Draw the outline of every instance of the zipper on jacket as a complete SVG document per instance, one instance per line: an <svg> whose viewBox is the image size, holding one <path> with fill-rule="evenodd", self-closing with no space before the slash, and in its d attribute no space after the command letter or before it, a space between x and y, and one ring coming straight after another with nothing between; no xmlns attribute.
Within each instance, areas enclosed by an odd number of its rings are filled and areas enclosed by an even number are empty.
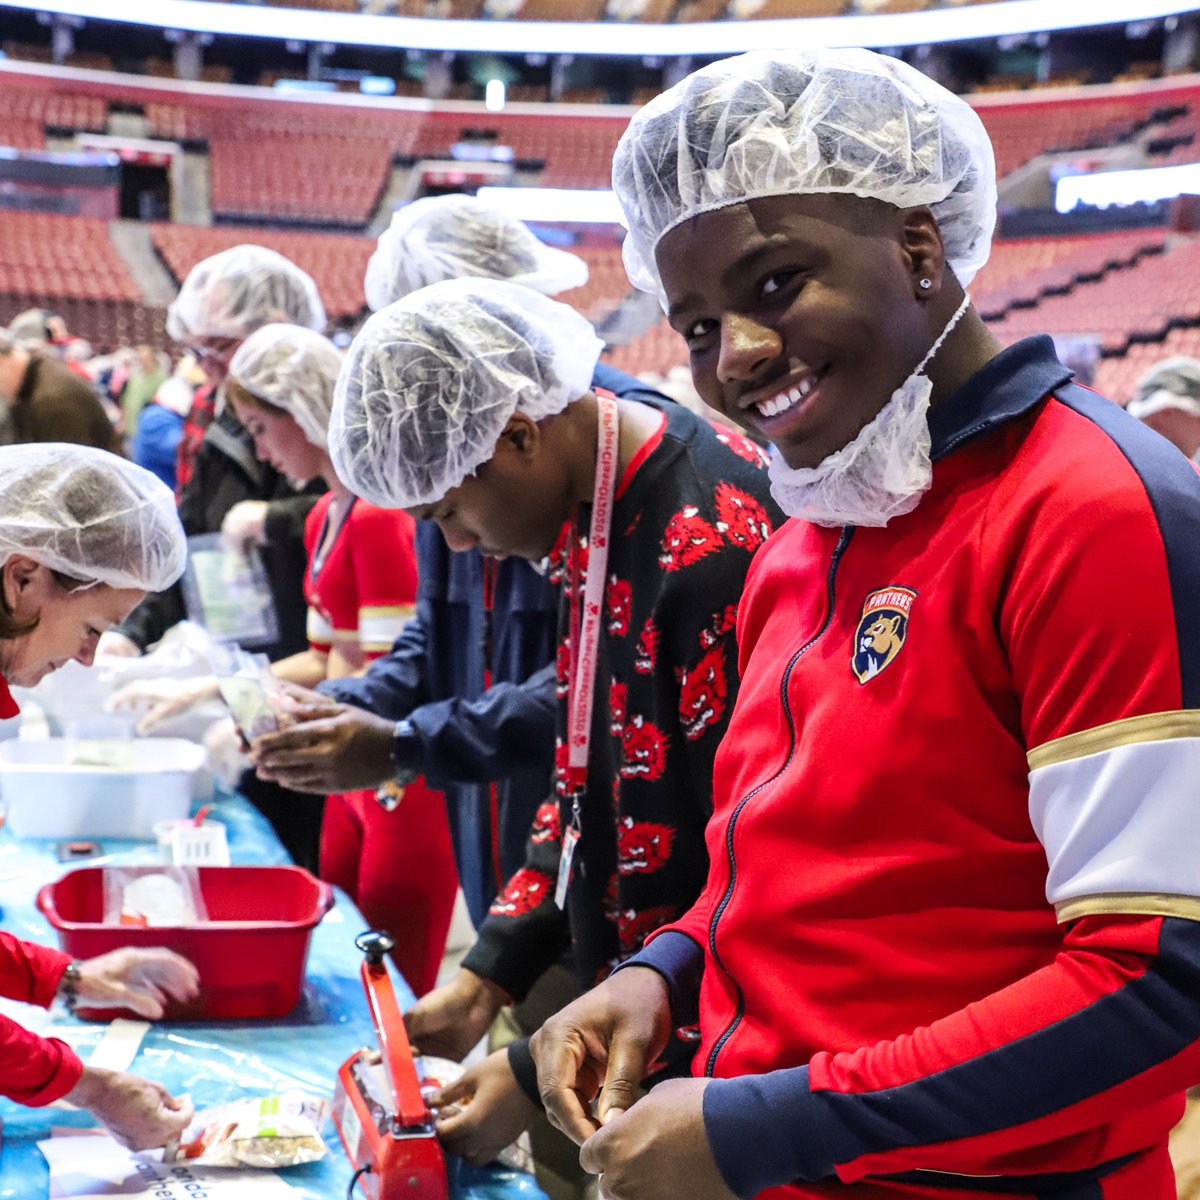
<svg viewBox="0 0 1200 1200"><path fill-rule="evenodd" d="M842 530L833 552L826 579L827 610L820 628L794 653L784 669L780 690L781 703L789 734L789 746L784 762L776 773L757 785L738 802L726 827L725 845L729 868L729 882L710 922L709 933L709 948L714 961L733 983L737 996L735 1015L714 1044L706 1059L704 1075L712 1076L719 1053L739 1025L744 1014L745 1000L743 991L721 959L716 946L717 925L732 897L736 882L737 870L734 848L735 827L742 810L752 798L780 777L790 765L796 750L796 729L788 697L788 688L791 674L798 661L824 633L831 623L834 609L836 571L855 528L847 525Z"/></svg>

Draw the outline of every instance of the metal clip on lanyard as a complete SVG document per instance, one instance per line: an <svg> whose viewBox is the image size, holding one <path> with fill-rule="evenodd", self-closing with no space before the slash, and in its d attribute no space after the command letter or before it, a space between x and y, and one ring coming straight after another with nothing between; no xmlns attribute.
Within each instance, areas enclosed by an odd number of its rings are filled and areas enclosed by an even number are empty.
<svg viewBox="0 0 1200 1200"><path fill-rule="evenodd" d="M598 422L598 444L588 548L588 560L581 607L571 623L570 667L568 677L568 747L566 783L572 806L571 819L564 831L554 900L560 909L565 907L573 860L581 835L581 799L586 787L594 689L601 628L612 513L615 494L619 451L619 412L616 398L597 394ZM569 603L579 606L578 586Z"/></svg>

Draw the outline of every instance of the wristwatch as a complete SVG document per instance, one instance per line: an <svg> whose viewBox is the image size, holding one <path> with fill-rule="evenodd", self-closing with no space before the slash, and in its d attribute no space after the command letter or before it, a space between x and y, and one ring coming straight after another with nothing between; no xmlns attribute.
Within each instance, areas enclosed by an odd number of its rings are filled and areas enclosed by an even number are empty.
<svg viewBox="0 0 1200 1200"><path fill-rule="evenodd" d="M63 999L68 1009L73 1010L78 996L78 990L81 979L81 964L79 960L72 960L65 969L59 981L57 988L57 995Z"/></svg>
<svg viewBox="0 0 1200 1200"><path fill-rule="evenodd" d="M395 782L404 785L414 781L421 775L421 760L423 747L419 736L411 721L406 718L395 722L392 746L392 758L395 771Z"/></svg>

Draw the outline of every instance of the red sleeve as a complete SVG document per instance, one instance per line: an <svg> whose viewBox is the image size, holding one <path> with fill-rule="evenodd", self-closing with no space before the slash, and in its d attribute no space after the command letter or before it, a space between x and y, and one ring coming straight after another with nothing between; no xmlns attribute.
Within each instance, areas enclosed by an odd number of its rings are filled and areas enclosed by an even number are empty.
<svg viewBox="0 0 1200 1200"><path fill-rule="evenodd" d="M387 510L358 501L353 513L353 535L349 546L358 610L357 614L360 644L368 659L380 657L390 650L402 627L413 616L417 589L417 573L414 541L416 524L407 513L399 510Z"/></svg>
<svg viewBox="0 0 1200 1200"><path fill-rule="evenodd" d="M39 1106L54 1102L74 1087L83 1071L81 1061L66 1044L56 1039L43 1038L23 1028L14 1021L0 1015L0 1094L21 1104ZM12 999L48 1007L70 958L64 953L20 940L7 933L0 933L0 994Z"/></svg>
<svg viewBox="0 0 1200 1200"><path fill-rule="evenodd" d="M1182 1114L1184 1090L1200 1080L1200 882L1195 849L1200 830L1194 783L1200 772L1200 639L1192 632L1200 600L1200 565L1194 552L1200 485L1185 458L1123 417L1111 402L1083 397L1074 410L1049 408L995 494L981 535L986 579L1012 675L1029 765L1028 814L1047 859L1046 893L1063 930L1053 961L974 1003L896 1038L841 1053L819 1053L806 1065L721 1082L706 1106L706 1129L727 1177L759 1184L769 1156L772 1182L837 1177L844 1182L916 1168L962 1174L1011 1173L1016 1162L1032 1172L1080 1170L1154 1144ZM778 1113L790 1112L792 1158L767 1151L751 1125L769 1111L778 1130ZM1076 454L1067 472L1055 444Z"/></svg>

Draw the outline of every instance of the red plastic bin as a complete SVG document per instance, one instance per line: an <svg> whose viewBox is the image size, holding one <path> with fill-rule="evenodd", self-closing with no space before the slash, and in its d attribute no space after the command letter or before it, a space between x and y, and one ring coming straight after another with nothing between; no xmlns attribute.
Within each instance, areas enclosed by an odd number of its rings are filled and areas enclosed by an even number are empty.
<svg viewBox="0 0 1200 1200"><path fill-rule="evenodd" d="M104 867L80 867L38 890L37 906L58 933L61 948L74 958L85 959L124 946L164 946L190 959L199 970L199 997L185 1004L171 1003L164 1020L240 1020L283 1017L299 1003L311 934L333 903L333 889L298 866L197 867L200 888L209 918L203 925L145 927L104 925ZM87 1019L110 1020L119 1015L137 1016L111 1009L88 1009L80 1005L76 1014ZM158 867L132 868L152 874Z"/></svg>

